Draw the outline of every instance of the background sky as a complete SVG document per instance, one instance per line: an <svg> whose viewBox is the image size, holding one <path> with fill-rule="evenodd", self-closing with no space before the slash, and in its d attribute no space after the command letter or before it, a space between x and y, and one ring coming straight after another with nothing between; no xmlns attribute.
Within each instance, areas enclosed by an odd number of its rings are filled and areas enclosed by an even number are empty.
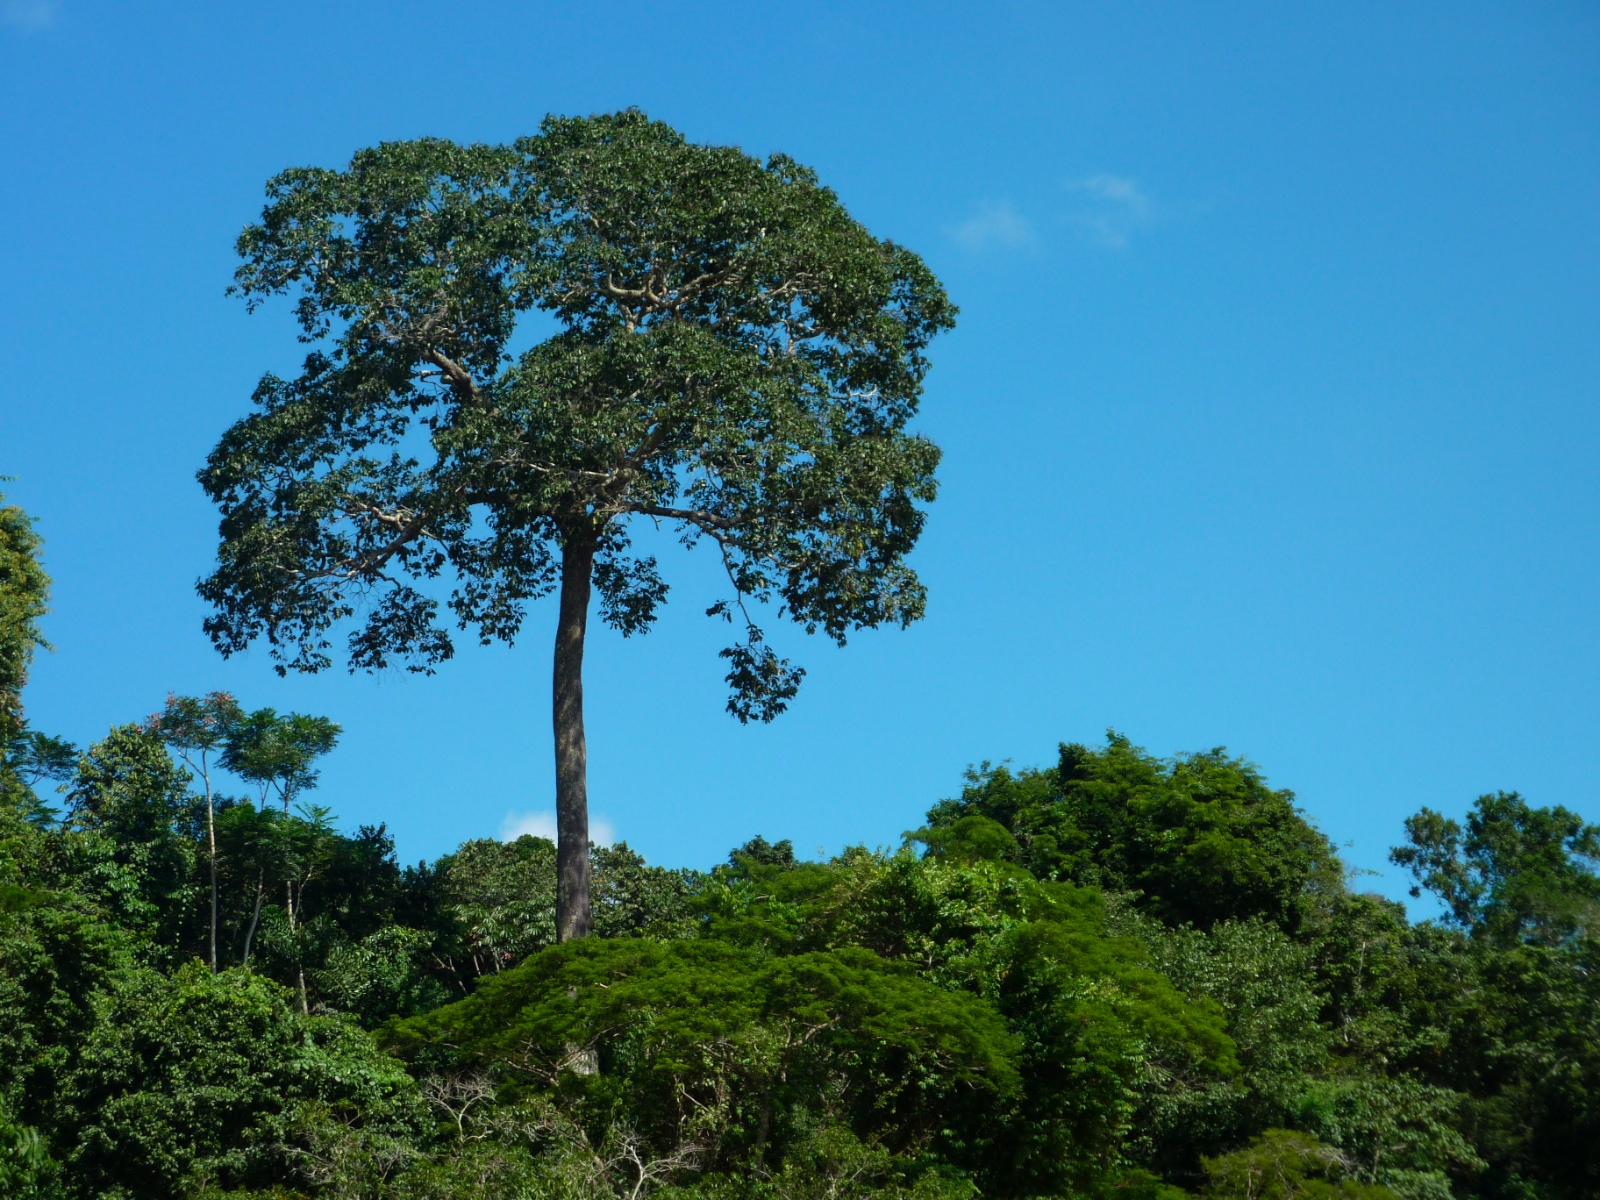
<svg viewBox="0 0 1600 1200"><path fill-rule="evenodd" d="M707 866L756 832L833 853L846 843L892 844L980 760L1049 763L1060 740L1098 742L1110 726L1159 754L1227 745L1287 788L1379 891L1404 893L1384 854L1422 804L1460 815L1479 792L1505 788L1600 819L1600 644L1596 621L1600 504L1600 7L1591 3L1065 4L202 4L0 0L0 473L44 534L55 605L26 702L35 726L83 742L158 708L166 692L229 688L245 703L329 714L346 730L317 795L348 823L387 821L407 862L538 821L553 805L548 687L553 601L542 602L515 648L466 649L436 676L276 678L263 651L224 662L208 645L193 582L211 568L216 520L193 475L266 369L293 372L301 356L283 302L252 316L226 295L237 231L259 213L265 179L289 165L343 165L360 146L422 135L500 142L534 130L544 113L584 114L637 105L695 138L810 163L870 230L921 252L963 309L957 330L938 341L919 427L945 449L941 493L914 561L932 597L918 627L857 636L845 650L767 622L774 643L810 668L797 704L772 727L742 728L723 712L722 628L700 615L714 588L706 555L657 548L675 592L656 630L640 640L597 631L586 664L592 806L598 818L655 862Z"/></svg>

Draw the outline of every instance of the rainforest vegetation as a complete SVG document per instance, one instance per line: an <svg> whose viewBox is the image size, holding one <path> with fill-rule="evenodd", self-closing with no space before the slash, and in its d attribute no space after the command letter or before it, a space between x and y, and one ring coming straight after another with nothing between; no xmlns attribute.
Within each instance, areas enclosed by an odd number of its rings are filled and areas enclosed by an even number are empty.
<svg viewBox="0 0 1600 1200"><path fill-rule="evenodd" d="M35 1200L154 1197L368 1198L569 1197L573 1200L953 1200L978 1197L1568 1199L1600 1195L1599 831L1568 811L1501 792L1479 798L1463 823L1424 809L1397 829L1395 857L1437 901L1437 918L1413 922L1398 903L1360 892L1326 836L1250 763L1220 750L1157 759L1115 733L1100 747L1068 744L1042 769L978 768L895 849L850 848L829 861L800 861L788 842L754 838L707 871L652 866L624 845L590 848L592 936L556 941L557 847L542 839L472 840L437 861L402 867L383 827L344 830L316 799L316 763L339 739L331 720L242 708L228 696L176 697L80 750L29 726L21 701L48 589L31 523L17 507L0 507L0 711L6 745L0 812L0 1195Z"/></svg>

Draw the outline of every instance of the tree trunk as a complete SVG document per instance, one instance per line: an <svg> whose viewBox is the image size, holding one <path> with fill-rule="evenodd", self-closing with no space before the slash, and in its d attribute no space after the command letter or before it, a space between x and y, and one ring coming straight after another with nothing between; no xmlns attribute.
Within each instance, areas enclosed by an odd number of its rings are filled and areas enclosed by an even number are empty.
<svg viewBox="0 0 1600 1200"><path fill-rule="evenodd" d="M245 939L242 954L243 965L248 969L252 942L258 923L264 897L264 869L258 875L258 886L252 916Z"/></svg>
<svg viewBox="0 0 1600 1200"><path fill-rule="evenodd" d="M218 924L218 900L217 853L214 818L214 799L206 760L202 757L202 767L206 793L207 815L207 833L209 849L210 899L210 967L213 974L218 973L218 953L217 946Z"/></svg>
<svg viewBox="0 0 1600 1200"><path fill-rule="evenodd" d="M309 1015L306 985L300 944L297 931L295 892L294 880L286 882L286 908L291 940L294 950L297 969L300 1001L303 1014ZM303 901L303 881L300 893Z"/></svg>
<svg viewBox="0 0 1600 1200"><path fill-rule="evenodd" d="M569 536L563 549L560 605L553 666L553 720L556 772L556 798L558 839L557 936L560 941L589 936L591 926L589 838L586 779L586 745L583 714L582 665L595 545L592 531Z"/></svg>

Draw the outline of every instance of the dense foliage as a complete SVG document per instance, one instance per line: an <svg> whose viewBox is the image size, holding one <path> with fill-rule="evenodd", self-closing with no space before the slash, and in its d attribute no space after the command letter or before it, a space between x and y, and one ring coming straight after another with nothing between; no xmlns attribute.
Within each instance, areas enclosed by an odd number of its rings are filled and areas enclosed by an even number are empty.
<svg viewBox="0 0 1600 1200"><path fill-rule="evenodd" d="M1600 1194L1599 828L1509 793L1482 796L1462 823L1423 809L1393 856L1440 902L1441 919L1412 923L1398 904L1349 890L1335 848L1255 767L1220 750L1159 760L1114 734L1102 749L1070 744L1042 771L982 767L897 850L851 849L826 862L797 861L790 843L754 838L709 872L654 868L624 845L591 848L594 937L556 942L557 848L542 838L470 841L437 861L403 868L383 827L344 831L310 797L339 728L321 717L245 710L226 696L170 697L156 716L117 727L82 752L28 728L20 694L47 589L31 527L17 511L0 509L0 665L5 665L7 746L0 773L0 1194L33 1200L558 1197L580 1200L970 1200L975 1196L1249 1200L1575 1200Z"/></svg>
<svg viewBox="0 0 1600 1200"><path fill-rule="evenodd" d="M930 339L953 324L955 310L924 262L905 248L872 237L808 168L780 154L763 161L734 148L694 144L672 127L630 110L587 118L547 117L537 133L508 145L459 145L439 139L386 143L357 153L347 169L292 168L269 181L263 218L240 235L237 291L253 305L288 294L310 352L297 379L262 378L253 413L227 431L199 478L223 514L218 569L200 588L216 608L206 627L225 653L263 637L284 668L313 671L329 665L331 627L362 614L347 649L358 668L402 661L423 670L453 654L452 637L428 581L450 577L449 616L487 641L515 636L529 599L550 592L579 547L585 598L592 578L604 620L627 634L648 628L668 590L652 559L629 556L630 536L666 521L689 543L709 539L725 560L730 594L712 615L743 619L744 637L728 650L731 711L745 719L780 709L799 680L744 615L745 602L781 598L781 614L841 641L851 630L917 619L924 589L904 558L919 536L940 452L905 426L917 411ZM536 312L554 333L517 356L510 348Z"/></svg>

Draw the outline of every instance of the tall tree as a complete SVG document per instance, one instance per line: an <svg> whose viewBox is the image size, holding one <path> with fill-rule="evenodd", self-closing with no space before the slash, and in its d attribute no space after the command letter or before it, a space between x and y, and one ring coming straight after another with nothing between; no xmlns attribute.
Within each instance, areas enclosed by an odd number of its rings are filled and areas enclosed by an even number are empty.
<svg viewBox="0 0 1600 1200"><path fill-rule="evenodd" d="M319 776L313 762L336 747L341 727L327 718L295 713L280 716L273 708L263 708L233 720L219 761L225 768L258 785L263 809L275 788L283 804L283 820L271 827L283 853L286 918L291 939L296 938L305 884L325 853L330 826L328 809L316 808L306 813L306 820L291 819L290 806L295 795L315 787ZM299 948L295 952L301 1004L306 1009L306 986ZM251 921L252 935L259 915L265 877L264 867L258 875L256 910ZM247 933L246 958L250 937Z"/></svg>
<svg viewBox="0 0 1600 1200"><path fill-rule="evenodd" d="M237 714L229 725L219 761L222 766L257 786L263 808L276 789L287 817L294 795L315 787L320 773L312 764L335 747L342 728L328 718L296 713L281 715L269 707L246 714Z"/></svg>
<svg viewBox="0 0 1600 1200"><path fill-rule="evenodd" d="M560 589L552 683L558 826L558 933L564 940L589 932L589 862L582 662L592 589L600 593L600 616L626 636L647 629L667 591L654 559L627 553L638 524L672 526L687 545L709 539L725 567L729 591L707 614L743 624L743 635L727 649L730 712L742 721L773 719L794 696L803 673L768 646L746 602L778 600L780 614L843 643L851 630L918 619L925 590L906 562L935 492L936 446L906 429L918 407L930 338L953 324L955 308L917 255L867 233L808 169L781 155L760 162L735 148L692 145L671 128L632 111L585 119L552 118L513 146L458 146L438 139L386 144L358 153L347 170L293 169L272 180L262 221L242 234L237 288L253 306L272 294L295 293L303 339L318 344L297 379L262 378L254 412L227 431L199 478L222 512L219 569L199 586L214 608L206 629L226 655L265 635L282 669L317 671L331 664L329 631L339 620L362 616L348 641L350 668L430 670L454 651L439 603L484 643L516 637L527 601ZM550 336L515 358L509 350L523 317L537 310Z"/></svg>
<svg viewBox="0 0 1600 1200"><path fill-rule="evenodd" d="M215 793L210 771L213 754L226 752L228 742L244 718L242 709L230 694L218 691L202 697L187 697L169 693L163 711L148 718L147 727L157 734L202 781L205 796L210 890L209 961L214 974L218 969L218 891Z"/></svg>

